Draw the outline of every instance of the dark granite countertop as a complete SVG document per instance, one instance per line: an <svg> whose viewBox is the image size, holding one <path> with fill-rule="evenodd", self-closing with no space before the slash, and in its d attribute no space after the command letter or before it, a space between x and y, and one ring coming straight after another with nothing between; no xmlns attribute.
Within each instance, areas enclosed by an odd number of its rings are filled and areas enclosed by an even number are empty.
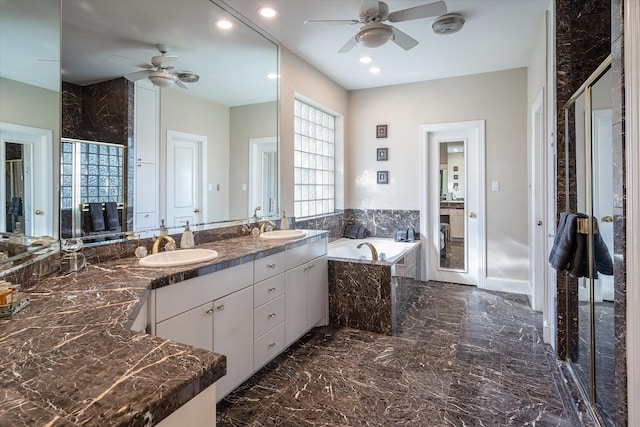
<svg viewBox="0 0 640 427"><path fill-rule="evenodd" d="M328 232L308 231L305 238L294 241L270 241L248 237L239 237L198 245L219 251L220 255L217 259L203 263L171 268L148 268L139 266L137 258L124 258L89 266L80 272L46 278L29 289L31 304L10 319L0 319L0 426L24 426L43 425L58 426L153 425L162 420L226 373L226 356L128 330L146 300L150 290L240 264L326 237Z"/></svg>

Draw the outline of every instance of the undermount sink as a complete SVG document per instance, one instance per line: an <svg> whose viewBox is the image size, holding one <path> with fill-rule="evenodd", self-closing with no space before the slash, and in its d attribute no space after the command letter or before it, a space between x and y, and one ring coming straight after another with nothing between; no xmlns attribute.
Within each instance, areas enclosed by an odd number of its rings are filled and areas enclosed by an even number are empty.
<svg viewBox="0 0 640 427"><path fill-rule="evenodd" d="M296 239L304 237L306 234L306 232L301 230L273 230L273 231L262 233L259 237L263 239L273 240L280 239L284 240L289 239Z"/></svg>
<svg viewBox="0 0 640 427"><path fill-rule="evenodd" d="M179 249L179 250L163 252L149 255L140 259L139 264L146 267L165 267L185 265L207 261L217 258L219 255L217 251L209 249Z"/></svg>

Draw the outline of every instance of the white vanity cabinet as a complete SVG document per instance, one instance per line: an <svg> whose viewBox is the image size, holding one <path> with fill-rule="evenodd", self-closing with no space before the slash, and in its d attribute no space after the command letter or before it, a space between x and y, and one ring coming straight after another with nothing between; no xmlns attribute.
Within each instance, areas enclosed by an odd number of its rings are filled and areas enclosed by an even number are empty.
<svg viewBox="0 0 640 427"><path fill-rule="evenodd" d="M149 302L149 320L152 333L158 336L226 355L227 359L227 374L216 382L217 401L221 399L314 326L327 323L328 315L328 286L327 240L323 239L256 259L250 262L156 289Z"/></svg>
<svg viewBox="0 0 640 427"><path fill-rule="evenodd" d="M327 243L324 239L308 245L297 247L287 253L285 279L285 345L289 345L294 342L310 329L324 319L326 324L326 313L328 309L328 293L327 288L328 278L327 247Z"/></svg>
<svg viewBox="0 0 640 427"><path fill-rule="evenodd" d="M217 381L217 394L220 399L252 375L254 370L253 359L253 325L250 320L253 314L253 287L251 286L214 301L213 306L213 351L227 356L227 374Z"/></svg>

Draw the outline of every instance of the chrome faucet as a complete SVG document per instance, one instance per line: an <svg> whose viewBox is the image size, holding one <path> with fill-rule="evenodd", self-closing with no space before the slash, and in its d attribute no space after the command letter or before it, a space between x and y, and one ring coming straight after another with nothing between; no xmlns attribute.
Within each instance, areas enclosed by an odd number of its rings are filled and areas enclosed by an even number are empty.
<svg viewBox="0 0 640 427"><path fill-rule="evenodd" d="M152 247L151 253L154 254L158 253L161 241L166 241L165 246L165 248L167 244L171 244L175 249L175 241L171 236L167 235L161 235L156 238L154 243Z"/></svg>
<svg viewBox="0 0 640 427"><path fill-rule="evenodd" d="M260 227L260 234L263 234L264 232L265 225L268 224L275 228L276 224L272 221L267 220L262 223Z"/></svg>
<svg viewBox="0 0 640 427"><path fill-rule="evenodd" d="M360 243L357 247L359 249L364 245L368 246L370 248L372 255L372 261L378 261L378 253L374 245L368 242L362 242L364 243Z"/></svg>

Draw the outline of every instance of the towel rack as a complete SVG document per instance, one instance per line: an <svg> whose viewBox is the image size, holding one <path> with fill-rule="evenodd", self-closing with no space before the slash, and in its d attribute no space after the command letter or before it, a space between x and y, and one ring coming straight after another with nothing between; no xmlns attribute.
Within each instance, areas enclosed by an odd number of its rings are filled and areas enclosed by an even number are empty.
<svg viewBox="0 0 640 427"><path fill-rule="evenodd" d="M577 221L577 232L581 234L590 234L589 222L589 218L578 218ZM593 234L598 234L598 225L597 221L594 217L593 220Z"/></svg>
<svg viewBox="0 0 640 427"><path fill-rule="evenodd" d="M82 203L81 206L81 211L84 212L89 212L89 203ZM123 210L124 206L124 203L117 203L117 209L119 210ZM102 209L104 212L105 208L105 204L103 201L102 205Z"/></svg>

